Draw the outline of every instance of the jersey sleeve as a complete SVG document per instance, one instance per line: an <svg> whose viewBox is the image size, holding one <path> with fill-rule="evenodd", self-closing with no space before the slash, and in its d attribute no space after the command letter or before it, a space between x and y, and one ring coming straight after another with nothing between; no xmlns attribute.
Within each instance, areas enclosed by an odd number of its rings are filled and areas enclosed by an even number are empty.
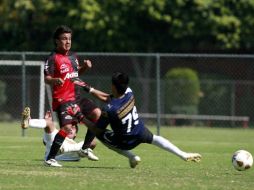
<svg viewBox="0 0 254 190"><path fill-rule="evenodd" d="M78 71L80 68L80 59L78 55L76 55L78 54L74 52L70 52L70 56L69 56L73 63L74 63L76 64L72 64L74 65L72 66L76 68L74 69Z"/></svg>
<svg viewBox="0 0 254 190"><path fill-rule="evenodd" d="M44 75L47 76L53 76L54 72L54 68L55 66L54 62L54 58L55 57L51 56L45 61L44 68Z"/></svg>

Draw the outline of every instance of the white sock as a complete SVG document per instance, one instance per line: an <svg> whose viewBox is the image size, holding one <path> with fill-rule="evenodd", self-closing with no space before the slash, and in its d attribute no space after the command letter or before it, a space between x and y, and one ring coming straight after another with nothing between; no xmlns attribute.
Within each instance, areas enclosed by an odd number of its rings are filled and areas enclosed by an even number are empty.
<svg viewBox="0 0 254 190"><path fill-rule="evenodd" d="M155 135L153 135L153 139L152 144L157 146L158 147L168 151L178 156L183 159L185 159L186 155L186 152L184 152L177 147L168 140L163 137Z"/></svg>
<svg viewBox="0 0 254 190"><path fill-rule="evenodd" d="M76 143L76 142L71 139L65 138L65 140L60 149L61 153L72 152L77 152L82 148L83 142Z"/></svg>
<svg viewBox="0 0 254 190"><path fill-rule="evenodd" d="M45 128L46 126L46 120L44 119L30 119L29 122L29 127L36 128Z"/></svg>

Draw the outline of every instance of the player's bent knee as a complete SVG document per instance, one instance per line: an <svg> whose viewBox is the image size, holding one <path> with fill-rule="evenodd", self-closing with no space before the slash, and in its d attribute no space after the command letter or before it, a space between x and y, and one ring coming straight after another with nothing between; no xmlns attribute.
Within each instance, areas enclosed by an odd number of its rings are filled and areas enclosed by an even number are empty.
<svg viewBox="0 0 254 190"><path fill-rule="evenodd" d="M100 118L101 114L101 110L98 108L96 108L86 117L90 120L95 120L96 121Z"/></svg>

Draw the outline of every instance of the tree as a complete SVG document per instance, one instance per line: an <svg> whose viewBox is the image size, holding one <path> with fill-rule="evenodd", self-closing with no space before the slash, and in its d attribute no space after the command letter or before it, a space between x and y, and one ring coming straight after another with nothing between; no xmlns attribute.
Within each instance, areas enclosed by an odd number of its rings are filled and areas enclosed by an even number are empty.
<svg viewBox="0 0 254 190"><path fill-rule="evenodd" d="M252 34L254 30L254 22L252 16L254 9L254 2L251 0L240 1L234 0L174 0L170 1L166 0L142 0L138 1L126 0L109 0L105 1L95 0L74 0L70 1L60 0L56 1L48 0L38 0L34 1L30 0L23 1L7 0L0 1L0 23L1 27L0 34L0 50L49 51L52 47L51 34L58 24L64 24L68 25L74 29L74 40L78 42L73 44L75 50L80 51L135 52L227 52L250 51L254 49Z"/></svg>

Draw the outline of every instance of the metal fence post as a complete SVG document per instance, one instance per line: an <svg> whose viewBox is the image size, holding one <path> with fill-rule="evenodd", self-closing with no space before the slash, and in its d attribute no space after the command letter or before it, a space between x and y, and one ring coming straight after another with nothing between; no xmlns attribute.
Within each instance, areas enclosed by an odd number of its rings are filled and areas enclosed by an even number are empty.
<svg viewBox="0 0 254 190"><path fill-rule="evenodd" d="M22 83L22 108L23 110L26 105L26 73L25 58L26 60L25 54L23 51L21 55L22 57L22 81L21 79ZM25 131L26 130L22 129L22 136L25 136Z"/></svg>
<svg viewBox="0 0 254 190"><path fill-rule="evenodd" d="M235 98L236 86L235 88L236 84L233 80L231 83L231 116L235 116ZM232 121L231 124L233 126L235 126L235 121Z"/></svg>
<svg viewBox="0 0 254 190"><path fill-rule="evenodd" d="M161 120L160 115L161 117L161 104L160 100L161 102L160 91L160 54L157 53L156 56L156 82L157 90L156 88L157 94L156 92L157 96L157 99L156 97L157 101L157 135L160 135L160 130Z"/></svg>

